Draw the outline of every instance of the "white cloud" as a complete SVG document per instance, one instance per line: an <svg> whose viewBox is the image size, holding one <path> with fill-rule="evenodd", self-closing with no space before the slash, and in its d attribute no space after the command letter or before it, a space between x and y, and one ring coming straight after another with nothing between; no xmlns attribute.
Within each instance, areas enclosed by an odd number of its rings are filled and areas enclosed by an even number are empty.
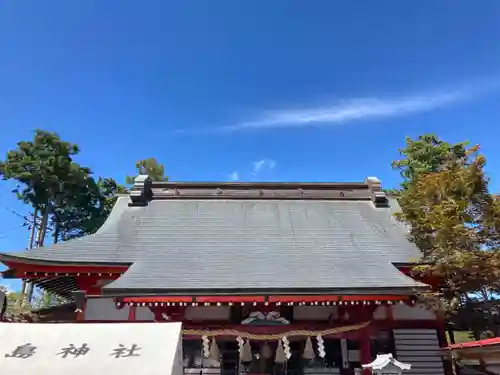
<svg viewBox="0 0 500 375"><path fill-rule="evenodd" d="M295 110L296 109L269 112L256 120L227 127L225 129L229 131L235 131L248 129L281 128L303 127L320 124L327 125L340 124L358 120L395 117L415 113L428 111L461 100L465 95L460 92L450 93L427 97L423 96L419 97L412 97L392 100L388 100L376 98L368 98L350 99L328 106Z"/></svg>
<svg viewBox="0 0 500 375"><path fill-rule="evenodd" d="M271 170L275 168L277 164L275 160L266 158L258 161L253 162L253 173L256 174L263 170Z"/></svg>
<svg viewBox="0 0 500 375"><path fill-rule="evenodd" d="M409 115L419 113L426 112L462 101L475 98L477 96L499 88L498 80L490 84L453 90L441 91L393 98L381 97L350 98L337 101L320 107L278 110L265 112L253 120L239 123L235 125L221 127L212 130L227 132L249 130L287 128L296 128L312 126L330 126L348 123L356 121L389 118Z"/></svg>
<svg viewBox="0 0 500 375"><path fill-rule="evenodd" d="M472 85L464 85L456 89L442 89L419 94L417 93L404 96L387 97L383 95L379 96L365 97L342 98L318 107L293 108L260 112L252 117L250 117L250 121L241 121L235 124L208 128L181 129L176 133L228 133L249 130L282 129L310 127L323 127L334 126L356 122L399 117L427 112L469 100L473 100L483 95L500 89L500 80L498 76L492 76L489 80L477 81Z"/></svg>
<svg viewBox="0 0 500 375"><path fill-rule="evenodd" d="M266 160L262 160L254 162L253 161L254 169L254 173L255 173L259 172L263 165L264 165L265 161Z"/></svg>
<svg viewBox="0 0 500 375"><path fill-rule="evenodd" d="M232 172L229 176L230 181L238 181L239 179L239 175L238 171L233 171L235 172Z"/></svg>

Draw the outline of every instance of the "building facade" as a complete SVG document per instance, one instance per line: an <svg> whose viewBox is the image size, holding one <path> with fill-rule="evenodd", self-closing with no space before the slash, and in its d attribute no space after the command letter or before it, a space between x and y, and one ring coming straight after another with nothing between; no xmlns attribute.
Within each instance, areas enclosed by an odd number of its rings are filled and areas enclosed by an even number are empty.
<svg viewBox="0 0 500 375"><path fill-rule="evenodd" d="M412 375L439 375L447 372L439 348L446 345L442 321L435 314L416 302L414 297L417 290L431 287L428 282L417 281L409 276L409 270L421 256L418 249L406 239L407 229L393 218L398 203L386 196L377 178L369 178L359 183L201 183L151 182L147 176L138 176L129 196L119 197L109 218L96 234L20 253L0 253L0 261L8 267L4 277L29 279L41 288L70 299L78 308L75 320L82 322L183 322L183 350L185 373L208 374L352 374L360 372L361 365L372 361L378 353L393 353L398 360L412 364Z"/></svg>

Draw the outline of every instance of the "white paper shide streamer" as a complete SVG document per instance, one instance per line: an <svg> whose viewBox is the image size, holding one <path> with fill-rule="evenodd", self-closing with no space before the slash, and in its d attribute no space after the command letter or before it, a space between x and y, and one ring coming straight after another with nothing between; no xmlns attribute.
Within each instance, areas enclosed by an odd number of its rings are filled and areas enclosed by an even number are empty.
<svg viewBox="0 0 500 375"><path fill-rule="evenodd" d="M202 345L203 355L205 358L209 358L210 354L210 342L207 336L203 335L205 336L202 336Z"/></svg>
<svg viewBox="0 0 500 375"><path fill-rule="evenodd" d="M291 355L291 351L288 338L285 335L282 339L284 351L286 356L287 360L290 359Z"/></svg>
<svg viewBox="0 0 500 375"><path fill-rule="evenodd" d="M323 358L327 355L326 354L324 346L324 341L321 335L317 335L319 336L316 336L317 342L318 355L322 358Z"/></svg>

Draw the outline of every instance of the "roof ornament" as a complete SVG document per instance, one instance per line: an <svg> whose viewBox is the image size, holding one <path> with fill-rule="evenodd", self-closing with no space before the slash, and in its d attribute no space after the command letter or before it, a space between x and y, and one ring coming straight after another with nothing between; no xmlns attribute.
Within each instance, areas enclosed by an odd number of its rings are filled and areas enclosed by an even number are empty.
<svg viewBox="0 0 500 375"><path fill-rule="evenodd" d="M377 207L389 207L389 201L387 196L385 192L383 191L381 182L378 178L374 177L366 177L365 182L368 186L371 192L371 197L373 204Z"/></svg>
<svg viewBox="0 0 500 375"><path fill-rule="evenodd" d="M285 318L280 316L280 313L276 311L272 311L265 313L259 311L255 311L250 313L246 319L242 320L241 324L246 325L250 324L263 325L271 325L290 324L290 321Z"/></svg>
<svg viewBox="0 0 500 375"><path fill-rule="evenodd" d="M371 369L373 374L374 375L401 375L402 371L411 369L411 365L399 361L395 359L391 353L387 354L378 354L375 360L371 363L362 365L363 369Z"/></svg>
<svg viewBox="0 0 500 375"><path fill-rule="evenodd" d="M152 197L151 180L148 175L140 175L135 178L133 187L130 192L130 197L131 201L128 206L147 206Z"/></svg>

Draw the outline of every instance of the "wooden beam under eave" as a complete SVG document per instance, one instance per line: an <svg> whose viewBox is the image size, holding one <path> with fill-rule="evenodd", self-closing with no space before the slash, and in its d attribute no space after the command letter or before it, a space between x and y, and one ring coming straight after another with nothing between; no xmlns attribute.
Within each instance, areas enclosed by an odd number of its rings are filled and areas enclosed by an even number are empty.
<svg viewBox="0 0 500 375"><path fill-rule="evenodd" d="M99 275L114 274L121 275L130 267L127 265L115 265L111 266L107 265L100 266L90 265L89 266L83 265L60 264L46 265L42 265L34 263L8 261L10 262L3 262L8 268L15 271L15 277L22 278L27 273L37 273L42 274L46 273L51 274L93 274Z"/></svg>
<svg viewBox="0 0 500 375"><path fill-rule="evenodd" d="M337 305L375 305L401 303L412 303L411 296L389 295L370 295L348 296L317 295L309 296L300 295L290 296L210 296L159 296L127 297L120 298L120 303L137 304L143 304L147 305L161 303L179 303L187 305L203 305L208 306L214 304L219 305L246 304L248 303L256 305L261 304L279 305L284 304L302 306Z"/></svg>

